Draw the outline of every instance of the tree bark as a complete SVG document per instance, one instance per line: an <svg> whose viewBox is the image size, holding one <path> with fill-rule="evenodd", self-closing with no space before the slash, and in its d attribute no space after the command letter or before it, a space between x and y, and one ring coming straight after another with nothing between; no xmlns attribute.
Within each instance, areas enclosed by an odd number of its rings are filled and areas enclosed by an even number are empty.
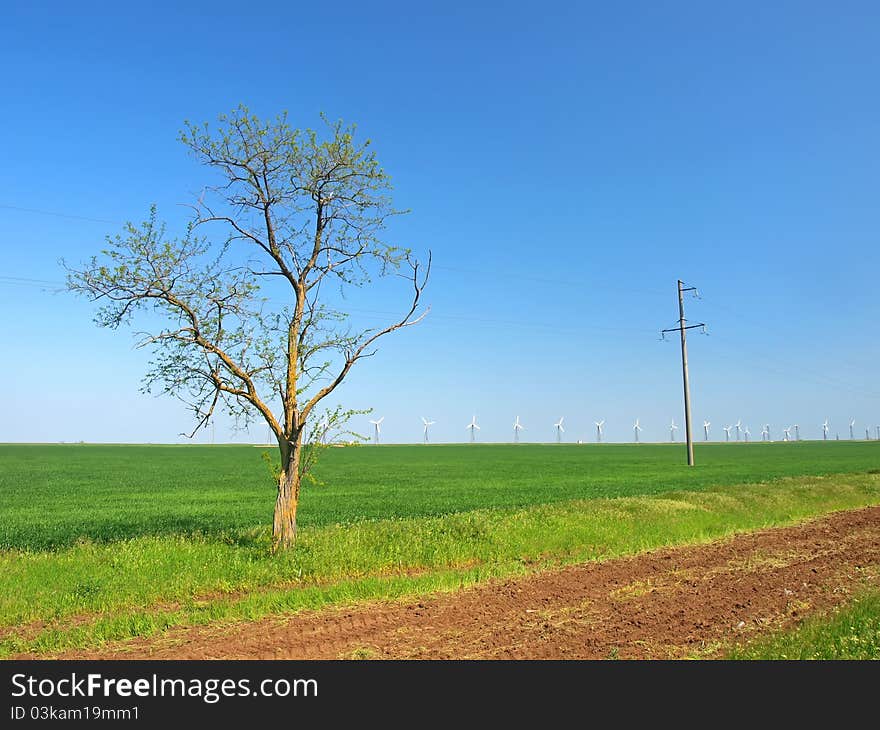
<svg viewBox="0 0 880 730"><path fill-rule="evenodd" d="M296 517L298 504L300 483L299 464L300 449L298 443L286 455L282 453L282 468L279 479L273 522L273 547L274 551L284 550L292 547L295 542L297 528Z"/></svg>

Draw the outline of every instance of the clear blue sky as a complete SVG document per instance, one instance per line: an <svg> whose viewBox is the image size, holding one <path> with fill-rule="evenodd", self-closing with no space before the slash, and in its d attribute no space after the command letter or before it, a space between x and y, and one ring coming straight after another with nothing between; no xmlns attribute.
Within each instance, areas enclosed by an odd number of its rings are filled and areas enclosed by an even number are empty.
<svg viewBox="0 0 880 730"><path fill-rule="evenodd" d="M434 254L436 269L426 296L433 309L426 323L387 340L377 356L353 372L339 399L382 416L385 441L419 440L422 415L434 418L436 441L466 440L465 426L476 412L483 440L509 440L515 415L526 425L524 440L552 441L554 421L565 415L568 440L594 439L593 421L605 418L608 440L629 440L634 419L641 418L644 440L668 439L668 422L682 419L679 348L656 335L676 320L675 280L697 284L704 299L688 303L690 318L709 322L711 335L690 340L694 420L713 422L713 437L741 417L756 438L762 424L800 424L804 437L818 437L825 417L843 439L854 417L858 434L880 422L878 274L880 270L880 9L874 2L800 2L458 3L150 3L10 3L4 9L0 46L4 82L0 187L1 441L175 441L190 421L178 403L137 393L147 354L133 349L131 335L94 328L89 304L21 279L61 282L60 256L76 262L97 251L122 220L142 220L151 202L176 227L206 176L175 139L184 120L207 121L243 102L266 117L287 108L295 126L316 126L319 112L356 122L395 181L395 202L414 211L393 226L393 240ZM218 420L216 441L255 439ZM372 309L387 312L394 302L383 289ZM363 310L359 320L376 324L384 316Z"/></svg>

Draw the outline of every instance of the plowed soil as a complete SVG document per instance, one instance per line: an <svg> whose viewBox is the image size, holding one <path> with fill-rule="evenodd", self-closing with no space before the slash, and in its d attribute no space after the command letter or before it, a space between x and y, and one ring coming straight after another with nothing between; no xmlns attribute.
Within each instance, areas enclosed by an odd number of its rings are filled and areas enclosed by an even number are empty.
<svg viewBox="0 0 880 730"><path fill-rule="evenodd" d="M672 658L723 655L723 647L756 634L791 624L806 615L844 602L852 592L867 585L880 586L880 506L835 514L791 527L763 530L704 545L657 550L626 558L578 565L506 581L493 582L408 603L375 603L354 608L303 613L281 619L172 631L158 639L127 642L95 651L66 654L66 658L255 659L378 658L413 659Z"/></svg>

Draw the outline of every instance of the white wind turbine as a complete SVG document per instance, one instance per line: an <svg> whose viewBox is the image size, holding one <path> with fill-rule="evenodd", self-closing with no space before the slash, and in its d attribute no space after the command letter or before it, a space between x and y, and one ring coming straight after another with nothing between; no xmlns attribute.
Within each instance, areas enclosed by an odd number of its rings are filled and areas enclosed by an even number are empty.
<svg viewBox="0 0 880 730"><path fill-rule="evenodd" d="M711 425L711 424L708 420L704 420L703 426L704 430L704 440L707 441L709 440L709 429Z"/></svg>
<svg viewBox="0 0 880 730"><path fill-rule="evenodd" d="M639 419L636 419L633 429L634 430L635 442L639 444L639 433L642 429L639 422Z"/></svg>
<svg viewBox="0 0 880 730"><path fill-rule="evenodd" d="M866 440L870 440L870 434L869 427L866 427Z"/></svg>
<svg viewBox="0 0 880 730"><path fill-rule="evenodd" d="M748 443L750 439L751 434L747 426L745 426L743 430L744 438L745 442Z"/></svg>
<svg viewBox="0 0 880 730"><path fill-rule="evenodd" d="M556 439L557 443L561 443L561 433L564 433L564 429L563 425L564 417L560 417L559 421L553 425L556 429Z"/></svg>
<svg viewBox="0 0 880 730"><path fill-rule="evenodd" d="M789 428L783 428L783 435L784 433L783 441L787 442L791 440L791 433L792 427L787 427Z"/></svg>
<svg viewBox="0 0 880 730"><path fill-rule="evenodd" d="M470 430L470 441L472 444L475 440L475 431L480 430L480 428L476 422L476 416L474 415L470 424L465 427Z"/></svg>
<svg viewBox="0 0 880 730"><path fill-rule="evenodd" d="M424 425L424 443L429 443L428 431L430 426L435 424L435 421L429 421L424 417L420 417Z"/></svg>
<svg viewBox="0 0 880 730"><path fill-rule="evenodd" d="M822 426L823 434L823 440L827 440L827 436L829 424L829 420L827 419L823 422Z"/></svg>
<svg viewBox="0 0 880 730"><path fill-rule="evenodd" d="M319 425L318 440L322 445L326 445L326 438L330 427L329 418L325 413Z"/></svg>
<svg viewBox="0 0 880 730"><path fill-rule="evenodd" d="M733 428L733 426L723 426L723 430L724 430L726 436L725 441L729 443L730 437L730 433Z"/></svg>
<svg viewBox="0 0 880 730"><path fill-rule="evenodd" d="M799 426L798 424L794 424L792 428L794 429L795 435L795 441L800 441Z"/></svg>
<svg viewBox="0 0 880 730"><path fill-rule="evenodd" d="M525 428L520 422L520 417L516 416L515 422L513 426L514 432L514 443L519 443L519 432Z"/></svg>
<svg viewBox="0 0 880 730"><path fill-rule="evenodd" d="M736 441L740 441L741 427L741 420L740 418L735 425L736 431Z"/></svg>
<svg viewBox="0 0 880 730"><path fill-rule="evenodd" d="M374 435L375 443L378 444L380 443L380 435L381 431L380 426L384 420L384 416L376 420L369 420L374 426Z"/></svg>
<svg viewBox="0 0 880 730"><path fill-rule="evenodd" d="M762 440L766 440L767 442L771 442L770 433L770 425L766 423L762 431Z"/></svg>
<svg viewBox="0 0 880 730"><path fill-rule="evenodd" d="M674 419L672 419L670 425L670 440L674 442L675 440L675 432L678 428L679 427L675 424Z"/></svg>
<svg viewBox="0 0 880 730"><path fill-rule="evenodd" d="M849 426L850 436L850 440L854 440L854 435L853 431L855 423L855 419L851 419Z"/></svg>
<svg viewBox="0 0 880 730"><path fill-rule="evenodd" d="M594 422L597 428L597 443L601 443L603 435L603 428L605 421L605 419L600 420L602 421Z"/></svg>
<svg viewBox="0 0 880 730"><path fill-rule="evenodd" d="M877 439L880 440L880 425L876 425L878 426L875 426L877 435Z"/></svg>

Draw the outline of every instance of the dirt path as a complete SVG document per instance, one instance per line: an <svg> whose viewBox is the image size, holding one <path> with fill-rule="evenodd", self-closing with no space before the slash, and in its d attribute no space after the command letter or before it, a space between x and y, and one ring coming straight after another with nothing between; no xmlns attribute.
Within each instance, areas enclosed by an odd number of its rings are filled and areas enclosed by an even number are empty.
<svg viewBox="0 0 880 730"><path fill-rule="evenodd" d="M722 644L796 621L805 614L842 603L852 591L866 584L880 586L880 506L836 514L793 527L765 530L706 545L653 551L629 558L579 565L507 581L491 583L410 603L378 603L354 609L324 611L222 627L203 627L174 631L159 639L134 641L100 651L69 653L66 658L151 658L170 659L249 658L253 659L372 658L672 658L710 653Z"/></svg>

